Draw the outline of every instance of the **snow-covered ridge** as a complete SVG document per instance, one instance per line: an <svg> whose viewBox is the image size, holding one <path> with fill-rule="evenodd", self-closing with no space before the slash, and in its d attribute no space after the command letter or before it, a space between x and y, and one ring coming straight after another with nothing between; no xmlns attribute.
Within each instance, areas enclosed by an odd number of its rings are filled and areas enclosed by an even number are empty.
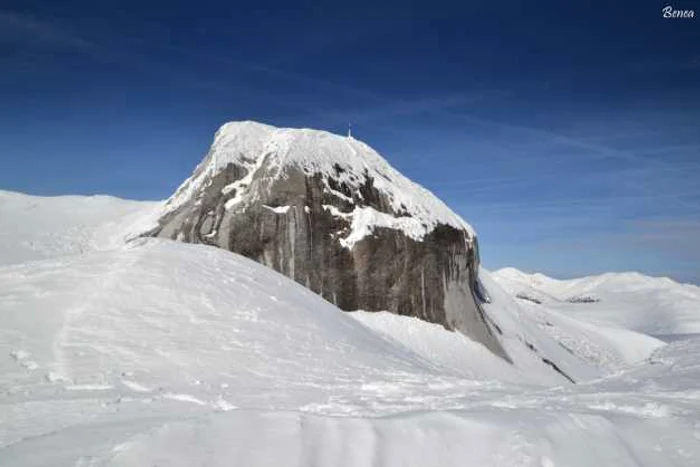
<svg viewBox="0 0 700 467"><path fill-rule="evenodd" d="M677 282L667 277L658 277L645 275L635 271L619 272L608 272L600 274L569 279L559 279L553 278L541 273L527 273L512 267L506 267L493 272L494 275L505 278L521 281L527 281L537 284L549 284L549 287L565 287L581 289L587 287L593 287L602 283L631 284L644 284L656 286L677 285L679 286L700 289L700 287L693 284L686 284Z"/></svg>
<svg viewBox="0 0 700 467"><path fill-rule="evenodd" d="M600 288L606 288L619 290L654 289L678 289L686 291L690 294L700 294L700 287L692 284L678 283L667 277L657 277L649 276L636 272L609 272L601 274L571 279L555 279L540 273L529 274L512 267L506 267L493 272L494 276L512 284L530 285L552 295L561 300L567 299L573 293L581 295Z"/></svg>
<svg viewBox="0 0 700 467"><path fill-rule="evenodd" d="M245 199L245 190L252 179L252 175L264 165L272 170L274 177L284 177L287 168L296 168L311 176L319 174L325 179L331 178L339 185L345 184L353 192L360 192L360 188L368 178L372 178L374 187L388 199L393 215L400 220L399 225L409 224L412 238L419 238L432 231L439 223L466 230L471 238L475 237L474 229L428 190L410 180L389 165L387 161L368 145L351 137L340 136L324 131L308 129L279 128L251 121L225 123L217 132L208 154L189 179L185 181L166 205L164 214L174 211L207 186L212 177L232 164L246 168L247 175L222 189L225 194L235 189L237 194L226 203L226 208L230 209ZM387 220L383 216L365 214L352 217L368 232L373 228L372 220L382 221L377 226L385 226ZM327 190L340 198L348 198L330 186L326 185Z"/></svg>
<svg viewBox="0 0 700 467"><path fill-rule="evenodd" d="M152 227L153 222L162 202L131 201L103 195L91 196L72 195L47 197L0 190L0 265L13 264L34 260L79 254L97 250L103 250L122 245L127 238L131 238Z"/></svg>
<svg viewBox="0 0 700 467"><path fill-rule="evenodd" d="M690 284L682 284L665 277L651 277L635 272L609 273L567 280L554 279L540 273L532 274L525 273L514 268L504 268L492 273L495 280L513 296L523 296L535 298L545 305L555 306L571 316L608 325L613 325L653 335L700 333L700 287Z"/></svg>

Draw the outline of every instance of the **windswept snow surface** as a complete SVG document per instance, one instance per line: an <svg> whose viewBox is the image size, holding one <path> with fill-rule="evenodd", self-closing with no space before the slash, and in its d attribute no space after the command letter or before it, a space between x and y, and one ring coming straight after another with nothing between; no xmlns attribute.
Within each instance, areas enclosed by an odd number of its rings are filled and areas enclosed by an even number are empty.
<svg viewBox="0 0 700 467"><path fill-rule="evenodd" d="M684 341L664 346L632 366L623 361L614 370L570 353L540 325L540 320L482 271L482 279L492 301L486 308L515 364L511 366L465 336L419 320L385 313L344 313L296 283L252 261L220 249L156 239L138 239L125 244L59 257L57 249L47 258L0 266L0 466L219 466L228 465L305 466L615 466L695 466L700 455L700 341ZM620 344L615 334L602 339L594 325L560 317L555 326L605 350ZM573 386L540 361L542 355L554 356L564 371L579 379L609 372L609 376ZM116 222L113 231L128 231L134 219ZM658 344L652 340L639 347L645 356Z"/></svg>
<svg viewBox="0 0 700 467"><path fill-rule="evenodd" d="M162 203L129 201L107 196L71 196L41 197L0 190L0 265L13 264L34 260L85 253L90 251L107 249L123 244L125 239L148 229Z"/></svg>
<svg viewBox="0 0 700 467"><path fill-rule="evenodd" d="M190 178L186 180L164 206L163 215L176 209L189 200L218 173L230 164L235 164L248 169L247 175L222 189L226 193L236 189L236 195L226 202L226 208L230 209L246 201L248 195L246 191L256 172L263 167L273 170L270 177L284 177L286 168L298 168L308 175L316 174L331 178L340 185L345 184L353 192L360 192L360 186L370 177L378 191L387 196L393 215L379 212L369 207L357 207L345 216L352 218L352 232L344 242L349 247L378 227L389 227L403 230L410 238L421 239L440 223L469 231L470 238L474 237L474 230L431 192L408 179L392 167L371 147L351 137L346 137L319 130L307 129L279 128L253 121L227 122L217 132L209 152ZM344 199L353 200L327 185L325 189Z"/></svg>
<svg viewBox="0 0 700 467"><path fill-rule="evenodd" d="M635 272L621 273L611 273L569 280L556 280L541 274L527 274L513 268L505 268L492 273L497 282L513 296L520 295L526 299L536 297L547 308L554 308L567 316L588 322L627 329L654 336L700 333L700 287L694 285L677 283L667 278L650 277Z"/></svg>
<svg viewBox="0 0 700 467"><path fill-rule="evenodd" d="M493 358L493 354L482 345L467 338L463 334L456 332L446 332L442 326L418 320L412 317L398 315L386 312L372 312L358 311L349 314L369 328L405 346L429 361L440 364L461 376L470 379L503 381L534 385L541 385L545 382L555 385L564 383L564 379L544 366L541 361L531 351L523 352L525 363L519 358L515 366L499 358ZM533 371L529 371L528 363L534 367Z"/></svg>

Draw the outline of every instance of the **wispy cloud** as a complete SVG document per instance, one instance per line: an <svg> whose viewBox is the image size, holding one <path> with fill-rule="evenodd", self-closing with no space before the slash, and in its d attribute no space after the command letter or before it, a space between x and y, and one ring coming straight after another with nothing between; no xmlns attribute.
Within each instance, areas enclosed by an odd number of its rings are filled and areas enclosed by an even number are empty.
<svg viewBox="0 0 700 467"><path fill-rule="evenodd" d="M93 51L98 47L95 43L82 37L77 33L59 24L57 20L40 18L24 13L0 10L0 43L8 43L15 46L26 46L44 49L57 49L79 51Z"/></svg>
<svg viewBox="0 0 700 467"><path fill-rule="evenodd" d="M447 110L453 107L472 104L495 98L503 98L508 94L502 91L490 90L488 91L466 92L441 96L406 100L395 100L387 101L380 105L355 111L341 111L321 113L317 116L322 120L327 120L343 122L347 121L357 124L371 121L388 119L424 113L429 113Z"/></svg>
<svg viewBox="0 0 700 467"><path fill-rule="evenodd" d="M591 233L575 238L564 239L554 243L558 246L583 247L595 247L607 248L611 246L631 248L641 245L655 245L666 251L671 251L700 257L700 245L697 241L700 236L700 219L682 218L656 218L631 221L619 224L614 232Z"/></svg>
<svg viewBox="0 0 700 467"><path fill-rule="evenodd" d="M630 231L622 236L625 241L630 240L643 243L654 242L664 242L664 248L692 255L700 259L700 243L697 242L700 237L700 219L684 218L666 218L664 219L648 219L636 221L629 224Z"/></svg>
<svg viewBox="0 0 700 467"><path fill-rule="evenodd" d="M463 203L464 210L483 209L490 212L516 210L532 211L537 210L567 210L572 207L579 209L596 208L616 206L622 202L634 202L658 200L673 200L683 196L696 196L700 195L700 190L683 192L647 194L623 196L606 196L582 198L565 198L552 200L530 201L524 201L501 203Z"/></svg>

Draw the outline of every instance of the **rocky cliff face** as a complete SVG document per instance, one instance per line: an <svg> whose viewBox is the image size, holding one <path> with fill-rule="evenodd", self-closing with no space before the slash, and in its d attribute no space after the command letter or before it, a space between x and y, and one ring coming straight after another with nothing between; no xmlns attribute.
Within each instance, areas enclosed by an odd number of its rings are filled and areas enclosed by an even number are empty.
<svg viewBox="0 0 700 467"><path fill-rule="evenodd" d="M472 228L428 191L405 178L368 146L354 139L314 130L281 129L252 122L235 122L224 125L217 133L212 148L193 174L168 201L155 229L149 235L217 246L246 256L270 267L304 285L344 310L388 311L417 317L464 333L504 358L508 358L474 295L478 257L476 238Z"/></svg>

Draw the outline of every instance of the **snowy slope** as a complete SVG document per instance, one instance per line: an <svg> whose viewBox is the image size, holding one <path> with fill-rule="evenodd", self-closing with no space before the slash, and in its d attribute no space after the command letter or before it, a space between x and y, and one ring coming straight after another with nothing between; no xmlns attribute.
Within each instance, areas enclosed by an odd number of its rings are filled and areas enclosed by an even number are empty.
<svg viewBox="0 0 700 467"><path fill-rule="evenodd" d="M165 422L128 439L113 450L106 465L229 465L233 459L242 465L425 466L546 466L582 467L695 466L700 452L700 429L696 383L700 375L696 364L700 351L700 341L664 348L653 364L642 365L619 378L601 381L585 387L551 391L492 394L493 398L447 411L418 411L377 418L327 417L309 413L238 410Z"/></svg>
<svg viewBox="0 0 700 467"><path fill-rule="evenodd" d="M299 169L308 176L322 176L326 191L353 204L353 200L328 184L327 179L331 177L338 186L346 186L351 193L362 193L361 187L370 179L380 194L386 196L391 213L380 212L371 207L358 207L344 216L352 225L352 230L342 242L349 248L378 227L389 227L403 231L409 238L420 240L440 223L468 231L470 240L475 236L474 231L466 222L429 191L405 177L391 166L379 154L366 144L351 137L344 137L323 131L308 129L279 128L252 121L228 122L217 131L210 151L202 162L169 200L161 214L161 218L176 210L191 199L212 181L213 177L232 163L248 170L245 176L222 188L223 193L235 192L235 196L226 202L226 209L240 208L247 203L253 203L256 195L253 182L259 169L265 168L268 180L283 178L288 168Z"/></svg>
<svg viewBox="0 0 700 467"><path fill-rule="evenodd" d="M446 388L480 386L480 381L512 381L533 384L566 382L531 356L527 372L517 370L461 334L447 332L441 327L401 316L402 323L384 327L386 333L372 332L387 315L366 314L360 323L300 285L248 259L215 248L155 240L139 240L119 249L0 268L2 359L0 382L5 387L50 383L104 388L109 391L127 386L177 393L217 406L219 399L255 407L290 408L285 398L296 391L309 393L309 400L335 413L376 412L382 405L381 398L408 383L420 386L425 378ZM376 392L371 401L371 408L341 402L355 391ZM388 335L399 328L419 336L414 343ZM259 393L259 387L286 387L281 394ZM449 405L456 395L440 402ZM447 352L449 346L459 352Z"/></svg>
<svg viewBox="0 0 700 467"><path fill-rule="evenodd" d="M41 198L4 192L0 224L6 243L0 265L0 466L309 465L368 466L484 465L499 466L695 466L700 455L700 367L700 339L660 347L657 341L615 329L607 329L560 314L557 309L514 298L483 270L479 273L491 301L485 307L514 363L510 365L465 336L413 318L385 313L345 313L293 281L243 257L216 248L152 239L123 242L150 219L159 206L105 198ZM565 373L580 381L608 373L606 378L573 385L542 361L544 355L555 359ZM30 237L41 247L41 252L20 246Z"/></svg>
<svg viewBox="0 0 700 467"><path fill-rule="evenodd" d="M61 465L81 452L108 459L114 436L129 437L169 420L178 420L192 413L213 413L237 408L273 411L297 411L326 415L375 416L419 409L446 409L479 399L486 388L502 392L503 384L496 380L467 379L445 359L431 361L406 346L375 333L298 284L254 262L219 249L157 240L140 240L123 248L0 268L0 408L0 446L4 447L0 465ZM517 380L497 357L482 349L480 367L491 368L489 378L502 376ZM53 444L74 436L72 450L37 449L49 439ZM83 436L86 430L96 437L101 427L108 431L91 446ZM422 333L435 341L444 330L436 327ZM533 380L548 376L531 374Z"/></svg>
<svg viewBox="0 0 700 467"><path fill-rule="evenodd" d="M700 333L700 287L689 284L679 284L667 278L658 278L645 276L638 273L608 273L600 275L569 280L556 280L540 274L527 274L512 268L506 268L492 273L497 282L513 296L520 295L523 302L531 301L534 297L544 305L553 308L570 317L596 324L623 328L651 335L687 334Z"/></svg>
<svg viewBox="0 0 700 467"><path fill-rule="evenodd" d="M534 321L542 332L555 341L564 349L590 363L604 374L614 373L644 360L655 350L663 346L663 342L647 335L624 329L594 324L572 318L563 313L556 308L549 305L525 301L517 303L529 322Z"/></svg>
<svg viewBox="0 0 700 467"><path fill-rule="evenodd" d="M454 372L474 378L549 384L560 384L567 380L543 362L542 358L557 363L566 376L576 381L583 381L600 376L623 363L629 363L645 358L658 344L655 340L639 346L634 359L606 358L615 362L611 366L604 358L590 359L591 348L603 349L598 353L615 354L615 348L627 349L624 338L600 339L600 327L594 327L595 332L580 332L587 326L584 322L574 326L580 342L578 347L562 345L561 335L552 335L551 328L540 329L543 320L536 315L523 311L524 303L514 300L500 289L499 284L489 279L489 272L482 269L480 274L493 303L484 306L501 333L500 338L515 363L504 370L502 362L498 361L484 365L479 362L493 360L482 355L485 347L460 335L444 333L442 327L418 322L405 317L390 318L383 313L367 315L364 324L401 343L432 362L449 362ZM162 204L127 201L109 197L39 197L1 191L3 219L19 219L19 222L0 222L0 231L4 232L4 243L0 263L18 263L43 257L58 257L117 248L112 261L116 263L123 253L119 250L126 240L141 231L153 221ZM403 339L408 331L416 334L408 341ZM76 297L82 298L85 292L82 288ZM24 248L29 243L33 248Z"/></svg>
<svg viewBox="0 0 700 467"><path fill-rule="evenodd" d="M214 407L230 404L279 409L295 409L306 403L324 406L328 412L359 413L379 410L383 394L391 407L391 392L404 385L415 386L427 376L448 386L472 384L455 378L449 370L379 336L298 284L248 259L214 248L154 240L140 241L122 249L0 268L2 360L0 383L4 388L23 388L55 383L57 388L93 387L108 393L186 394L186 400ZM358 391L373 395L371 408L357 401L342 402Z"/></svg>
<svg viewBox="0 0 700 467"><path fill-rule="evenodd" d="M489 272L482 268L479 274L481 282L484 286L489 296L489 303L485 303L483 307L502 334L500 338L506 350L517 366L528 372L536 371L531 358L533 354L539 357L537 364L545 360L554 368L562 373L571 380L580 382L602 376L601 368L596 367L586 363L580 356L568 351L539 328L536 323L520 305L492 279Z"/></svg>
<svg viewBox="0 0 700 467"><path fill-rule="evenodd" d="M162 207L162 202L136 202L101 196L93 197L70 196L56 197L41 197L1 191L3 219L8 222L0 222L0 232L4 232L4 241L0 257L0 265L34 261L40 258L60 258L66 261L82 261L84 257L71 257L92 252L105 251L105 256L93 260L119 264L126 253L121 249L128 238L133 238L148 227ZM454 363L463 374L481 375L485 379L516 380L523 382L552 384L565 383L566 379L541 362L541 358L525 348L524 339L513 343L513 352L520 356L516 364L521 370L507 366L505 370L501 362L492 362L493 358L481 356L486 350L483 346L464 337L451 334L446 338L459 343L465 356L443 354L445 360L458 359ZM548 357L553 360L567 362L568 375L578 381L598 376L598 372L584 362L574 359L560 348L549 346ZM86 289L92 281L70 283L75 290L70 292L73 300L85 300ZM439 326L429 326L433 340L443 339L444 329ZM20 274L19 279L7 282L16 292L28 279ZM52 297L45 302L31 306L53 308L61 301ZM507 332L520 326L520 322L512 320L503 326ZM106 264L97 269L98 283L103 280L102 271L109 268ZM72 277L68 270L56 273L66 278ZM74 267L72 262L64 267L70 271ZM194 266L192 275L197 275L199 266ZM492 363L485 365L480 364L484 359ZM165 269L152 275L166 274ZM419 323L411 322L411 326L420 327ZM538 337L531 337L530 341L537 342ZM36 321L47 322L51 321L37 318ZM89 277L91 272L78 275ZM40 289L45 285L41 283L35 289ZM99 289L89 296L101 293ZM412 343L421 347L420 341ZM34 265L27 265L31 271Z"/></svg>
<svg viewBox="0 0 700 467"><path fill-rule="evenodd" d="M446 332L442 326L409 317L386 312L371 312L357 311L349 314L369 328L405 346L427 360L444 366L462 377L475 380L493 380L535 385L547 383L552 384L561 384L564 379L546 369L533 353L523 351L524 361L518 360L514 366L499 358L493 358L493 354L481 344L477 343L457 332ZM584 371L574 372L578 376L586 376L597 375L594 369L582 364ZM528 364L534 367L528 369ZM585 374L586 369L591 373Z"/></svg>
<svg viewBox="0 0 700 467"><path fill-rule="evenodd" d="M147 229L161 203L129 201L107 196L73 196L41 197L0 190L0 265L21 263L25 261L77 254L95 250L106 249L122 244L124 238Z"/></svg>
<svg viewBox="0 0 700 467"><path fill-rule="evenodd" d="M525 370L508 372L508 365L460 335L420 321L393 315L344 313L292 281L252 261L216 248L149 239L115 249L1 267L0 279L0 466L109 465L117 466L278 465L402 466L406 465L579 466L693 466L700 454L700 395L698 391L700 344L684 342L665 347L650 360L619 375L582 385L557 385L551 389L533 384ZM529 323L518 335L542 346L547 339ZM488 283L494 308L509 303L507 294ZM505 327L522 309L496 314ZM465 363L453 361L462 352L472 352ZM545 383L548 373L530 374ZM528 371L546 368L533 362Z"/></svg>

